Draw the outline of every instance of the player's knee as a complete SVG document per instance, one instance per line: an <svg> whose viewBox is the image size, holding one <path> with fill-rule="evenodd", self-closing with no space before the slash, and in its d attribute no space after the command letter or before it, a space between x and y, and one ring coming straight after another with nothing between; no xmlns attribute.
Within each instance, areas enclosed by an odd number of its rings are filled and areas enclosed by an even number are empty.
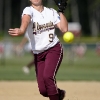
<svg viewBox="0 0 100 100"><path fill-rule="evenodd" d="M44 75L43 78L45 82L49 82L52 78L53 80L53 76L48 75Z"/></svg>
<svg viewBox="0 0 100 100"><path fill-rule="evenodd" d="M48 97L47 93L45 89L39 89L41 95L45 97Z"/></svg>

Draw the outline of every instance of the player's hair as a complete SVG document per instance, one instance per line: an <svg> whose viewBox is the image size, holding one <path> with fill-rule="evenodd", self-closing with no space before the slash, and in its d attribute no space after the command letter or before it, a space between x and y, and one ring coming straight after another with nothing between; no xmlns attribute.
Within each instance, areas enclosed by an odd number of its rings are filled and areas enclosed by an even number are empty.
<svg viewBox="0 0 100 100"><path fill-rule="evenodd" d="M30 0L28 0L28 4L31 5L32 4Z"/></svg>

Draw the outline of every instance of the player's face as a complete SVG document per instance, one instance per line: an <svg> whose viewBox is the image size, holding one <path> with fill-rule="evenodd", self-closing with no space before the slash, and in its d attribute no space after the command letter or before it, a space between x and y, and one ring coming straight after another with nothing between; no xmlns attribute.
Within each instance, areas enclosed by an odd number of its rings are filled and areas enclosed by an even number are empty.
<svg viewBox="0 0 100 100"><path fill-rule="evenodd" d="M38 6L42 4L42 0L30 0L33 5Z"/></svg>

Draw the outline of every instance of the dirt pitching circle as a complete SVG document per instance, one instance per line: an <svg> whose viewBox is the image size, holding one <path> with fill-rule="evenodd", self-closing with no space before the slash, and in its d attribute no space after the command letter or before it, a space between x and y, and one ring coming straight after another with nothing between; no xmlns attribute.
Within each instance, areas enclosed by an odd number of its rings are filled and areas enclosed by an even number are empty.
<svg viewBox="0 0 100 100"><path fill-rule="evenodd" d="M0 100L50 100L47 98L45 98L40 95L38 89L37 83L34 81L0 81ZM58 85L57 83L58 87L60 87L62 89L66 90L66 96L64 100L100 100L100 82L90 81L92 82L78 81L80 82L76 81L78 82L72 81L64 81L62 82L58 81Z"/></svg>

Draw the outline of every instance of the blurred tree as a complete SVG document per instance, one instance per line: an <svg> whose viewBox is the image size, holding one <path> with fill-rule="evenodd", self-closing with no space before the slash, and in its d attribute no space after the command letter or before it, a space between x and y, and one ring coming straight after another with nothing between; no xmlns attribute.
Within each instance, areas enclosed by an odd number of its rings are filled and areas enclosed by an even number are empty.
<svg viewBox="0 0 100 100"><path fill-rule="evenodd" d="M12 10L12 16L11 14L12 18L12 27L11 25L12 28L17 27L20 25L21 18L20 9L21 4L21 0L17 1L18 0L12 0L12 6L11 4Z"/></svg>
<svg viewBox="0 0 100 100"><path fill-rule="evenodd" d="M21 15L23 10L28 4L28 0L21 0L20 9L20 15Z"/></svg>
<svg viewBox="0 0 100 100"><path fill-rule="evenodd" d="M6 33L11 26L11 0L5 0L4 7L5 5L4 14L4 31L6 31Z"/></svg>
<svg viewBox="0 0 100 100"><path fill-rule="evenodd" d="M4 0L0 0L0 31L3 31L3 6Z"/></svg>
<svg viewBox="0 0 100 100"><path fill-rule="evenodd" d="M79 22L80 23L79 17L79 13L77 1L76 0L72 1L74 0L70 0L71 9L72 19L73 22Z"/></svg>
<svg viewBox="0 0 100 100"><path fill-rule="evenodd" d="M44 0L47 1L47 7L54 7L54 1L52 0Z"/></svg>
<svg viewBox="0 0 100 100"><path fill-rule="evenodd" d="M77 0L78 7L79 11L79 17L80 23L82 26L82 31L84 36L90 36L91 34L90 29L89 22L88 9L87 11L88 7L88 3L87 0Z"/></svg>
<svg viewBox="0 0 100 100"><path fill-rule="evenodd" d="M100 0L88 0L88 8L89 18L89 22L92 36L98 36L100 32Z"/></svg>

